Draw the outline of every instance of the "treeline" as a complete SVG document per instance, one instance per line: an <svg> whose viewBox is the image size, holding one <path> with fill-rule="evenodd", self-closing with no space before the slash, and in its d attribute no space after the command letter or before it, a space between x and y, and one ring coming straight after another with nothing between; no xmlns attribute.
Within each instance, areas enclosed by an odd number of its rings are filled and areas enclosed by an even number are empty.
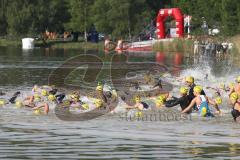
<svg viewBox="0 0 240 160"><path fill-rule="evenodd" d="M163 8L176 7L181 8L184 14L192 15L194 28L196 32L200 30L202 23L202 18L204 16L210 28L217 27L226 35L233 35L240 32L240 4L238 0L175 0L96 0L0 0L0 35L3 36L7 35L11 36L32 35L38 35L46 30L54 32L72 31L79 32L88 32L94 25L98 32L109 34L117 38L124 38L138 35L143 30L153 21L153 24L159 9Z"/></svg>

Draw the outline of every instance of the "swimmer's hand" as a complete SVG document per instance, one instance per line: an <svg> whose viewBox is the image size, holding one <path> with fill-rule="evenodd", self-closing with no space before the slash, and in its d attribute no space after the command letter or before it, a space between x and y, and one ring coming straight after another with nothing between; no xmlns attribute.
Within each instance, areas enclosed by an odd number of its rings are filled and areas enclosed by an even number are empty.
<svg viewBox="0 0 240 160"><path fill-rule="evenodd" d="M215 115L216 114L220 116L224 115L223 114L220 109L219 111L215 111Z"/></svg>

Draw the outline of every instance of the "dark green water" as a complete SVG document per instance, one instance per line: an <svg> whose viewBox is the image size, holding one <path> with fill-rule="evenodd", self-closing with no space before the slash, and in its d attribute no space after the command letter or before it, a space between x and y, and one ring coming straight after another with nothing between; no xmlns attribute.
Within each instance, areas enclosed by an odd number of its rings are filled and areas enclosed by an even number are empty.
<svg viewBox="0 0 240 160"><path fill-rule="evenodd" d="M186 121L130 121L121 118L117 115L107 115L90 121L78 122L68 122L59 120L52 111L51 113L47 116L34 116L28 109L17 109L12 106L1 107L0 126L0 159L104 159L240 159L240 125L233 122L228 112L227 103L222 107L226 111L226 115L215 119L207 120L194 119ZM3 91L10 92L17 90L26 91L35 84L47 84L49 75L52 71L60 66L74 56L85 54L84 51L75 50L49 49L35 49L31 51L24 51L20 48L0 48L0 87ZM204 74L209 74L209 81L203 81L199 80L198 83L205 85L214 85L222 81L231 81L238 73L238 68L234 68L229 61L219 60L203 57L188 58L186 53L181 64L176 58L182 55L174 53L170 54L157 53L143 54L132 53L127 55L128 62L160 62L166 65L173 78L176 76L192 75L199 79L203 78ZM95 55L99 55L103 60L105 64L109 63L113 54L106 54L93 51L89 51L88 54ZM109 74L108 65L105 65L107 69L103 72L102 79L109 78ZM78 84L79 77L75 77L71 82ZM135 67L146 69L145 64L140 64ZM124 55L118 55L120 60Z"/></svg>

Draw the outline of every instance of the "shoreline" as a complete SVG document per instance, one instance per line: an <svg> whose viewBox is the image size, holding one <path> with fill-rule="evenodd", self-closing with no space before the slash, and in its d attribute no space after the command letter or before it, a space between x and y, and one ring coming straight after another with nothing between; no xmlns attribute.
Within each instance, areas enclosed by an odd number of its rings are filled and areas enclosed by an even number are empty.
<svg viewBox="0 0 240 160"><path fill-rule="evenodd" d="M49 40L45 41L39 40L35 40L34 44L36 48L37 47L48 48L71 49L92 50L99 50L104 51L104 41L101 41L97 43L87 42L81 40L77 42L62 40ZM155 43L152 47L152 52L185 52L192 53L193 55L193 50L194 40L192 39L177 39L177 38L172 41L164 41ZM15 39L15 40L0 38L0 47L21 47L22 43L21 39ZM226 38L225 40L230 42L234 44L233 48L233 52L234 56L238 56L240 52L240 35L234 35L236 36ZM209 39L214 39L214 41L222 41L222 38L218 38L214 37L214 38L209 37Z"/></svg>
<svg viewBox="0 0 240 160"><path fill-rule="evenodd" d="M45 41L39 40L40 41L35 41L34 44L35 47L50 48L55 48L72 49L84 49L89 50L93 49L98 50L104 50L104 42L100 41L99 43L95 43L82 41L75 42L71 41L55 40L49 40ZM21 47L22 45L22 44L21 40L14 40L4 39L0 38L0 47Z"/></svg>

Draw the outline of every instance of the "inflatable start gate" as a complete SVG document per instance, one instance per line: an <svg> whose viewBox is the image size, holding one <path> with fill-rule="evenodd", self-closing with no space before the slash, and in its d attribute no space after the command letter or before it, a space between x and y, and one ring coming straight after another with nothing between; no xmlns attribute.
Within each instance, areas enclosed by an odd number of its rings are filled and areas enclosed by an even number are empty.
<svg viewBox="0 0 240 160"><path fill-rule="evenodd" d="M156 27L156 31L157 39L163 39L166 37L165 34L165 27L164 25L166 18L170 16L174 18L176 22L176 37L180 38L183 37L184 37L184 17L180 9L178 8L171 8L169 9L160 9L158 15L157 14ZM121 40L119 40L117 44L111 43L113 45L111 45L112 47L116 45L115 51L120 51L120 52L128 49L129 46L128 43L125 43ZM140 50L144 50L142 51L149 49L149 46L151 49L151 46L144 45L140 46L142 45L137 46L136 44L135 49L133 46L132 50L136 49ZM110 51L111 50L109 46L110 42L111 41L107 40L105 42L105 49L106 51Z"/></svg>
<svg viewBox="0 0 240 160"><path fill-rule="evenodd" d="M176 23L176 36L179 37L183 37L184 35L184 17L180 9L178 8L172 8L170 9L161 9L158 14L156 24L157 30L157 37L158 39L162 39L165 38L165 30L164 21L165 21L167 17L171 16L175 19Z"/></svg>

